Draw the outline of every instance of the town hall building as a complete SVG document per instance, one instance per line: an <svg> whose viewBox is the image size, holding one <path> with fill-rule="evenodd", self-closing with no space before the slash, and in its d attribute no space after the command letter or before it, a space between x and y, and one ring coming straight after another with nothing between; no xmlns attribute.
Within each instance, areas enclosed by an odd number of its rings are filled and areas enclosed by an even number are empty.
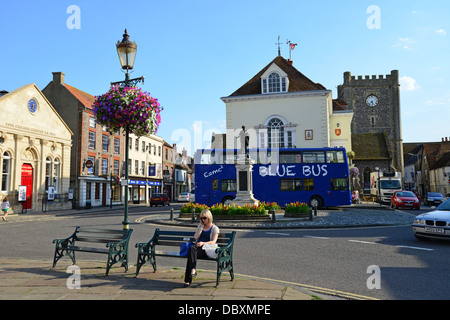
<svg viewBox="0 0 450 320"><path fill-rule="evenodd" d="M11 205L11 213L20 213L28 210L41 211L52 211L72 208L73 194L69 186L70 174L72 138L73 133L55 109L35 84L28 84L9 93L5 91L0 92L0 165L2 169L0 179L0 201L7 196Z"/></svg>
<svg viewBox="0 0 450 320"><path fill-rule="evenodd" d="M353 112L343 100L332 100L332 91L327 89L322 85L313 81L304 75L293 66L293 62L279 55L246 83L229 96L220 99L226 104L226 141L223 141L225 135L214 135L213 147L223 145L228 149L235 148L240 148L239 141L236 137L244 126L249 135L249 148L306 148L345 147L348 151L352 149L351 140L351 125Z"/></svg>

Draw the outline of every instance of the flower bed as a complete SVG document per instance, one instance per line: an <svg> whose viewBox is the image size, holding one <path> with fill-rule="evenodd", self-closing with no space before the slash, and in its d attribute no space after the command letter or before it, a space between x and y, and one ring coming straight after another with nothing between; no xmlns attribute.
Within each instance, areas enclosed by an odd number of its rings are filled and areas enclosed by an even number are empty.
<svg viewBox="0 0 450 320"><path fill-rule="evenodd" d="M199 214L205 209L209 209L215 219L225 219L230 218L234 219L257 218L270 218L266 210L267 210L265 205L251 206L248 205L240 206L233 205L229 206L225 206L222 204L217 204L210 207L205 205L201 205L196 203L189 203L184 205L180 210L180 218L188 218L192 217L192 210L195 210L196 217L198 218Z"/></svg>
<svg viewBox="0 0 450 320"><path fill-rule="evenodd" d="M234 205L234 204L229 206L225 206L222 204L216 204L218 205L214 205L210 208L209 209L213 215L253 215L251 216L266 215L267 213L265 207L260 205L256 206L257 205L248 206L250 205L238 206Z"/></svg>
<svg viewBox="0 0 450 320"><path fill-rule="evenodd" d="M285 216L288 217L307 217L309 214L310 209L308 205L306 203L296 202L295 203L291 203L286 205L285 210Z"/></svg>
<svg viewBox="0 0 450 320"><path fill-rule="evenodd" d="M262 202L261 201L260 206L262 206L266 209L265 210L271 211L273 210L278 211L276 210L281 210L281 207L275 202L270 203Z"/></svg>
<svg viewBox="0 0 450 320"><path fill-rule="evenodd" d="M195 203L186 203L188 204L183 205L181 209L180 208L180 213L187 213L192 214L192 210L194 209L196 214L200 213L204 210L209 208L205 205L203 205Z"/></svg>

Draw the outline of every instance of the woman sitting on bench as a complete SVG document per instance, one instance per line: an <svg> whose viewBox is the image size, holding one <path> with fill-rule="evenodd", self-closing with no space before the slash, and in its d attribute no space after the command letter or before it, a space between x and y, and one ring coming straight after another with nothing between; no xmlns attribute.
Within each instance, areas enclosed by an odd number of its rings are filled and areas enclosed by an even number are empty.
<svg viewBox="0 0 450 320"><path fill-rule="evenodd" d="M207 257L206 253L202 248L204 244L216 244L220 231L218 227L212 223L213 219L211 212L207 208L201 212L200 217L200 222L201 222L198 226L194 237L196 241L189 249L187 257L188 261L187 262L185 277L184 282L184 287L189 287L192 281L192 277L196 277L197 273L195 269L196 267L197 258L202 258Z"/></svg>

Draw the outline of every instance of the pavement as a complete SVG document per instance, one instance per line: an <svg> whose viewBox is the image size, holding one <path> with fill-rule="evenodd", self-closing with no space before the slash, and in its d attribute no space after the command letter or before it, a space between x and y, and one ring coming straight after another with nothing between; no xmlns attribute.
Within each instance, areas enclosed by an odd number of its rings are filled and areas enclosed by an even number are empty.
<svg viewBox="0 0 450 320"><path fill-rule="evenodd" d="M122 267L112 268L108 277L104 276L106 261L77 261L78 273L72 270L70 259L61 259L53 270L51 261L7 258L0 258L0 273L2 277L0 284L0 300L178 300L182 301L197 300L368 300L372 298L343 292L294 283L236 274L233 282L227 272L222 275L220 285L215 287L215 272L199 269L198 274L190 287L183 289L184 267L173 267L159 268L155 274L150 266L144 266L138 277L135 277L135 265L130 265L127 274ZM308 218L286 218L283 213L277 213L275 221L214 221L221 229L290 229L313 228L333 228L379 226L410 225L415 217L414 211L392 210L387 207L369 203L363 203L338 209L320 210L313 217L312 221ZM113 210L123 210L123 205L111 208L107 207L94 208L86 210L71 210L48 212L29 212L25 214L12 214L7 217L8 222L0 221L0 225L14 223L63 219L67 216ZM198 225L190 219L180 219L176 213L172 220L169 213L154 213L140 218L135 222L190 227ZM77 283L81 284L78 288L73 288Z"/></svg>

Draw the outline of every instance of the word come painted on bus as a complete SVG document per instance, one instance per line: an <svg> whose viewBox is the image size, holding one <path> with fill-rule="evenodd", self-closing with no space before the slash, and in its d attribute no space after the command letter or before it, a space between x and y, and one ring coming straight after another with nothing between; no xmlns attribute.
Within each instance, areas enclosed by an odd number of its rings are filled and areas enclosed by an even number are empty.
<svg viewBox="0 0 450 320"><path fill-rule="evenodd" d="M296 167L295 165L276 165L278 166L272 165L267 166L261 166L259 169L259 173L261 177L269 176L288 177L292 177L296 175L295 171ZM312 176L318 177L319 176L325 176L328 174L327 165L303 165L302 170L303 176L307 177Z"/></svg>
<svg viewBox="0 0 450 320"><path fill-rule="evenodd" d="M222 165L217 169L213 170L209 172L206 172L203 174L205 179L206 178L207 178L219 173L222 173L223 169L223 165Z"/></svg>

